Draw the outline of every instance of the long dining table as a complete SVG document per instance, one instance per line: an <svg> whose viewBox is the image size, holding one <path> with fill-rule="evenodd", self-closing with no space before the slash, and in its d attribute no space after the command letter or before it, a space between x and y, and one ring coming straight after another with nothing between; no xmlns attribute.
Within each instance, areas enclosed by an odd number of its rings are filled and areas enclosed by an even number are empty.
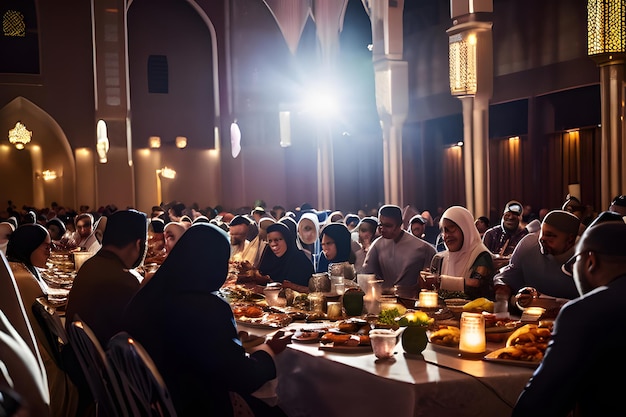
<svg viewBox="0 0 626 417"><path fill-rule="evenodd" d="M510 415L513 405L532 374L533 369L525 366L488 362L484 360L461 358L455 350L429 344L421 355L405 354L400 342L396 345L394 357L389 360L378 360L371 351L351 352L347 353L322 350L319 344L291 343L287 349L276 357L278 380L277 392L280 405L289 417L315 417L378 416L409 417L413 416L460 417L466 416L497 417ZM265 335L269 333L241 324L239 328L252 334ZM488 344L487 350L495 350L503 344ZM285 329L297 328L295 323Z"/></svg>

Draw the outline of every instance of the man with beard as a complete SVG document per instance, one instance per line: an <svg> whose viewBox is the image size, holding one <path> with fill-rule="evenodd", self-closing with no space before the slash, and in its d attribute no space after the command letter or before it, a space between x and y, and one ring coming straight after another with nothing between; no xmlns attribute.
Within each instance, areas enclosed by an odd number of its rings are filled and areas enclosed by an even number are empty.
<svg viewBox="0 0 626 417"><path fill-rule="evenodd" d="M508 297L517 293L522 287L534 287L540 294L563 299L574 299L579 295L572 277L564 273L561 269L561 265L573 255L576 243L580 221L576 216L563 210L553 210L546 215L542 223L540 232L529 234L522 239L513 252L509 264L501 269L499 273L494 276L494 284L496 295L504 294Z"/></svg>
<svg viewBox="0 0 626 417"><path fill-rule="evenodd" d="M523 208L520 202L513 200L507 203L504 209L500 224L489 229L484 233L483 240L484 245L495 255L506 256L510 256L515 248L522 238L528 234L528 229L522 226L521 221Z"/></svg>
<svg viewBox="0 0 626 417"><path fill-rule="evenodd" d="M251 221L248 217L241 215L237 215L230 221L228 233L230 238L231 252L230 261L242 261L242 255L244 251L250 243L247 238Z"/></svg>
<svg viewBox="0 0 626 417"><path fill-rule="evenodd" d="M102 345L106 346L110 338L124 328L121 321L125 307L140 287L142 277L133 269L141 264L146 254L148 223L147 216L143 213L131 209L118 211L109 216L103 236L102 248L82 265L76 276L69 294L66 315L66 327L69 328L76 315L91 328Z"/></svg>

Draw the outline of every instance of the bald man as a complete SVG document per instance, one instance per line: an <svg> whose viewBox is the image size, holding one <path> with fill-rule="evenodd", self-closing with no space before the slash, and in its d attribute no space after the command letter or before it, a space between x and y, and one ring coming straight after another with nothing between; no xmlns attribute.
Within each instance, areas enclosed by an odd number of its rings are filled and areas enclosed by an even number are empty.
<svg viewBox="0 0 626 417"><path fill-rule="evenodd" d="M551 339L540 367L536 370L520 396L512 413L512 417L563 416L574 414L581 417L592 416L615 416L624 414L623 394L626 390L626 380L622 378L608 378L626 367L626 359L623 353L623 347L626 343L626 334L623 330L623 306L626 292L626 224L620 220L589 225L576 246L575 254L562 267L572 274L580 297L565 304L555 320Z"/></svg>

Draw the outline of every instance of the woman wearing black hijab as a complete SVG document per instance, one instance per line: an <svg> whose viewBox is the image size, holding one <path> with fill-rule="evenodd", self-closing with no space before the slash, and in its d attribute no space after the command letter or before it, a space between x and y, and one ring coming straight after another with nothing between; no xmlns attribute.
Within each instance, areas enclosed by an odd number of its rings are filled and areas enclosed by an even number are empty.
<svg viewBox="0 0 626 417"><path fill-rule="evenodd" d="M250 394L277 376L272 354L283 350L285 345L275 346L272 339L247 357L241 344L231 308L227 302L216 293L227 279L230 248L228 235L217 226L205 222L192 225L181 237L150 281L136 294L127 307L124 316L127 331L143 345L155 363L169 390L179 417L204 415L233 416L229 392L237 392L246 400L257 416L282 415L279 409L269 406Z"/></svg>
<svg viewBox="0 0 626 417"><path fill-rule="evenodd" d="M320 273L328 271L328 267L330 263L337 263L348 262L353 264L355 261L355 256L352 251L351 236L350 232L344 224L340 223L330 223L323 227L320 233L320 237L322 249L322 253L318 263L318 268L316 272Z"/></svg>
<svg viewBox="0 0 626 417"><path fill-rule="evenodd" d="M304 252L297 247L294 235L287 225L279 222L270 225L267 229L267 239L268 245L264 250L259 266L259 272L264 275L269 275L273 282L282 282L284 287L290 287L299 291L305 291L308 287L308 283L310 278L314 272L313 265Z"/></svg>
<svg viewBox="0 0 626 417"><path fill-rule="evenodd" d="M50 255L51 243L51 239L46 228L38 224L24 224L19 227L11 234L7 247L7 258L14 274L23 299L25 308L29 310L36 298L48 295L48 286L42 278L39 272L38 268L45 268L48 259Z"/></svg>
<svg viewBox="0 0 626 417"><path fill-rule="evenodd" d="M78 403L78 392L65 372L61 370L52 357L52 347L48 344L45 334L41 328L33 312L32 307L38 297L47 297L50 290L40 274L38 268L45 268L50 255L51 239L47 229L42 225L30 223L21 225L11 234L7 247L7 257L20 293L21 298L36 339L43 363L46 369L50 398L51 415L72 415L76 414Z"/></svg>

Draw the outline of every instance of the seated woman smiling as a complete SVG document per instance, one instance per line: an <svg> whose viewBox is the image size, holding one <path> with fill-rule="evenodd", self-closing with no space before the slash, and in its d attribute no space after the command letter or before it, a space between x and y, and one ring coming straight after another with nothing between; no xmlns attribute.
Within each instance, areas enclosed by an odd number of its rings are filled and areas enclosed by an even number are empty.
<svg viewBox="0 0 626 417"><path fill-rule="evenodd" d="M441 274L456 277L464 277L464 291L471 300L481 297L493 299L494 295L493 281L494 269L491 253L482 242L479 233L474 224L474 217L466 208L459 206L452 206L443 213L440 223L441 234L447 250L434 255L431 266L437 262L441 262Z"/></svg>
<svg viewBox="0 0 626 417"><path fill-rule="evenodd" d="M313 265L304 252L297 247L295 237L289 228L284 224L278 222L271 225L267 228L267 240L268 244L263 251L259 265L259 272L264 275L268 275L272 281L283 283L283 287L290 288L300 292L308 292L308 283L310 278L314 272Z"/></svg>

